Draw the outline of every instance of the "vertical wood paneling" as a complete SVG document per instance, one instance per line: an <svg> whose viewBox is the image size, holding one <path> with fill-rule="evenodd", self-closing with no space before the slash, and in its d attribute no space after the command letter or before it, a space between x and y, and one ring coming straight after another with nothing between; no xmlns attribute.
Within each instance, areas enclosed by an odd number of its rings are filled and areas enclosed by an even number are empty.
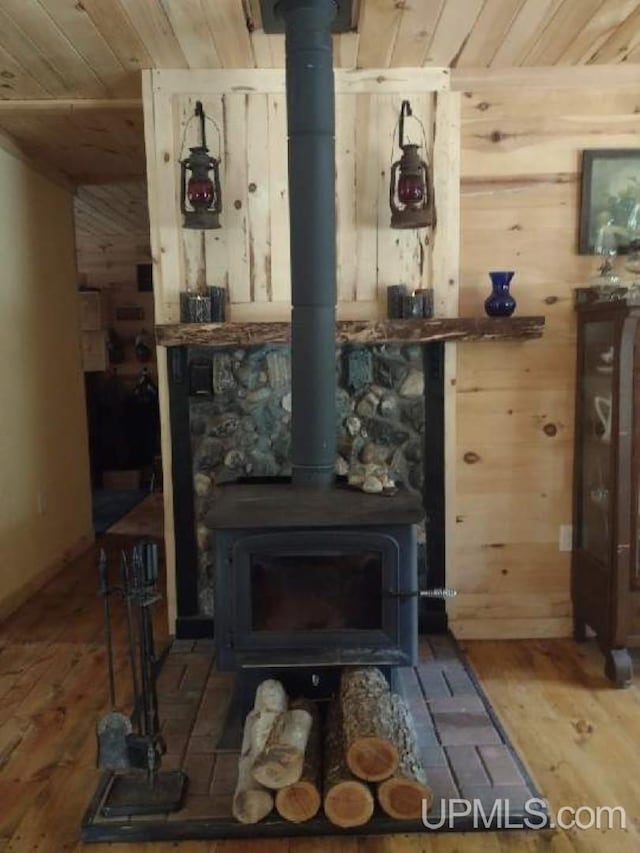
<svg viewBox="0 0 640 853"><path fill-rule="evenodd" d="M437 316L457 316L459 283L458 276L460 241L460 212L459 207L461 162L459 145L461 122L460 112L461 108L460 93L449 92L436 94L432 167L433 173L437 224L432 237L432 249L431 262L435 312Z"/></svg>
<svg viewBox="0 0 640 853"><path fill-rule="evenodd" d="M171 74L154 73L155 166L160 177L156 190L158 213L153 219L166 286L163 291L164 311L177 318L179 293L186 288L196 290L208 285L228 286L230 305L236 306L246 320L254 310L256 319L262 319L261 306L272 316L285 314L290 298L289 221L285 95L242 91L206 96L206 76L197 71L197 91L189 95L171 95ZM367 317L384 314L387 285L403 282L412 290L431 282L430 248L427 231L390 229L389 188L391 159L398 157L397 122L403 94L360 93L336 95L336 136L337 294L342 316ZM182 229L179 211L179 161L199 139L199 123L194 119L183 134L198 99L202 100L207 115L218 123L223 135L221 229L204 233L204 250L202 234ZM429 138L434 124L432 92L406 93ZM418 123L407 121L407 136L422 146L424 142ZM211 154L218 155L218 142L213 128L207 123L207 139ZM439 178L445 185L451 174L448 163ZM457 205L457 194L452 192L443 203ZM434 140L427 138L430 159Z"/></svg>
<svg viewBox="0 0 640 853"><path fill-rule="evenodd" d="M271 94L268 98L268 144L269 158L270 232L271 300L278 302L289 302L291 281L290 272L289 206L286 104L286 96Z"/></svg>
<svg viewBox="0 0 640 853"><path fill-rule="evenodd" d="M249 270L248 213L246 200L248 183L246 150L247 114L248 94L230 94L225 96L225 167L222 176L223 211L222 220L228 245L229 297L231 303L245 303L250 301Z"/></svg>
<svg viewBox="0 0 640 853"><path fill-rule="evenodd" d="M354 250L357 231L357 198L358 190L356 182L356 109L357 97L338 94L336 98L336 211L337 297L339 302L355 301L357 296L357 256Z"/></svg>
<svg viewBox="0 0 640 853"><path fill-rule="evenodd" d="M421 286L422 276L421 250L423 231L410 229L390 229L389 187L392 161L400 156L397 126L402 96L378 96L379 157L381 162L378 181L378 223L377 227L378 281L377 295L382 311L385 307L387 286L403 282L411 292ZM415 142L425 149L421 126L416 119L422 122L426 133L430 123L429 96L413 95L410 100L415 118L408 118L405 122L405 141Z"/></svg>
<svg viewBox="0 0 640 853"><path fill-rule="evenodd" d="M357 263L356 292L356 301L375 301L377 297L378 260L377 253L377 225L378 215L377 202L379 162L378 157L378 135L377 96L373 95L356 96L356 119L355 124L356 146L356 220L357 226L355 248Z"/></svg>
<svg viewBox="0 0 640 853"><path fill-rule="evenodd" d="M223 220L221 215L222 229L204 231L205 277L206 285L228 288L228 243L224 228ZM214 97L203 97L203 106L206 114L211 121L207 121L207 143L212 156L221 157L222 161L220 168L222 186L224 179L225 162L224 155L224 125L225 121L223 97L219 95Z"/></svg>
<svg viewBox="0 0 640 853"><path fill-rule="evenodd" d="M180 235L182 245L184 288L194 292L203 292L206 282L206 276L203 234L199 231L181 228ZM178 120L175 124L174 133L174 141L175 149L178 153L178 160L187 157L189 153L189 148L200 144L199 134L200 130L199 120L194 117L196 97L181 98L177 103Z"/></svg>
<svg viewBox="0 0 640 853"><path fill-rule="evenodd" d="M247 124L248 196L247 200L249 229L249 265L251 301L260 302L270 301L272 294L271 265L270 175L269 170L269 136L268 95L258 94L248 98Z"/></svg>
<svg viewBox="0 0 640 853"><path fill-rule="evenodd" d="M178 109L177 98L154 88L155 168L154 192L156 205L155 212L150 214L151 227L156 230L159 261L162 269L162 287L156 298L156 318L158 322L179 322L179 294L184 288L183 261L181 249L182 224L179 209L179 152L176 152L174 131L178 120L174 108Z"/></svg>

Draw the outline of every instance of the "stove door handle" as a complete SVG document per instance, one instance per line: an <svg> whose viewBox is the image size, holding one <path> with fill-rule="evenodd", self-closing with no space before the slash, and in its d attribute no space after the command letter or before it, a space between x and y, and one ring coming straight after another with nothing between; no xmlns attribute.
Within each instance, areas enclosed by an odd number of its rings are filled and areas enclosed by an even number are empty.
<svg viewBox="0 0 640 853"><path fill-rule="evenodd" d="M407 592L401 592L390 590L386 590L386 597L404 600L415 598L424 598L442 600L453 598L458 595L457 590L450 588L434 588L436 589L418 590Z"/></svg>

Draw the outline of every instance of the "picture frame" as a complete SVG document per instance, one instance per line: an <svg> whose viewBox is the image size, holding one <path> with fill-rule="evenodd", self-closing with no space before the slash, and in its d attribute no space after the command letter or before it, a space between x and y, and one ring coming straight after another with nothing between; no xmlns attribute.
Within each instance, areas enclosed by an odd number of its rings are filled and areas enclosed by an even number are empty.
<svg viewBox="0 0 640 853"><path fill-rule="evenodd" d="M640 240L640 148L634 149L591 149L582 151L582 172L578 251L582 254L628 254L631 240Z"/></svg>

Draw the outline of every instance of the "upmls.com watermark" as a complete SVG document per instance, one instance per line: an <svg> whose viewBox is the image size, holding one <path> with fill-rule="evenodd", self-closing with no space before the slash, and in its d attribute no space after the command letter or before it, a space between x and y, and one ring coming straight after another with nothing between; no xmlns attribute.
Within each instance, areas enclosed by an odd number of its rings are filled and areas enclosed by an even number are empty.
<svg viewBox="0 0 640 853"><path fill-rule="evenodd" d="M455 799L441 800L439 814L429 813L429 803L424 799L422 805L422 822L427 829L436 830L445 828L457 830L460 819L470 819L463 821L474 829L514 829L518 828L537 829L550 828L588 830L627 829L626 810L620 806L562 806L553 816L545 799L533 798L526 801L523 808L514 809L508 799L497 799L487 809L480 799Z"/></svg>

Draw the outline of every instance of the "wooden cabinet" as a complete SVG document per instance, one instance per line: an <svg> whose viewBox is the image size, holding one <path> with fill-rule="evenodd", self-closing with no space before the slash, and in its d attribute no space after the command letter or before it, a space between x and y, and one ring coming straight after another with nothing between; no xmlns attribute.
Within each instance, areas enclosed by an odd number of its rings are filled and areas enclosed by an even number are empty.
<svg viewBox="0 0 640 853"><path fill-rule="evenodd" d="M592 289L579 289L576 294L578 330L574 488L574 544L572 564L572 591L575 636L578 641L585 639L588 627L594 631L605 658L605 673L618 687L629 686L632 676L632 662L627 648L640 645L640 553L639 549L640 407L640 304L635 305L633 291L620 290L597 297Z"/></svg>

